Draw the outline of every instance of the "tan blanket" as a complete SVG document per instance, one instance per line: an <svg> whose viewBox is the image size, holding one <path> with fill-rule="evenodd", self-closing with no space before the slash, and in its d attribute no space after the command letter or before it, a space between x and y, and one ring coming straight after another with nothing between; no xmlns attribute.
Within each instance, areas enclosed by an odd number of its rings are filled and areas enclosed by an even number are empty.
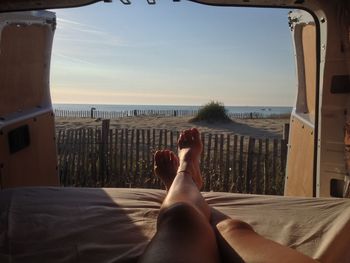
<svg viewBox="0 0 350 263"><path fill-rule="evenodd" d="M160 205L165 195L164 191L160 190L138 189L105 189L71 188L20 188L0 191L0 262L135 262L142 252L155 232L155 225ZM254 229L263 236L298 250L310 256L323 262L350 262L350 199L320 199L261 196L211 192L204 195L209 204L220 211L234 218L241 219L253 225Z"/></svg>

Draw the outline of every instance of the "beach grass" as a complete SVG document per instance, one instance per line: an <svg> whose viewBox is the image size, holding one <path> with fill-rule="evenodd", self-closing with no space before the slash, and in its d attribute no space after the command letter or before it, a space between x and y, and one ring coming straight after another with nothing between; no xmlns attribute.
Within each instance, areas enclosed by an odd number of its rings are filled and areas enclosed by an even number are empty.
<svg viewBox="0 0 350 263"><path fill-rule="evenodd" d="M194 122L205 121L210 123L221 122L230 122L232 121L228 115L227 111L223 103L215 101L211 101L199 109L195 117L190 120L190 122Z"/></svg>

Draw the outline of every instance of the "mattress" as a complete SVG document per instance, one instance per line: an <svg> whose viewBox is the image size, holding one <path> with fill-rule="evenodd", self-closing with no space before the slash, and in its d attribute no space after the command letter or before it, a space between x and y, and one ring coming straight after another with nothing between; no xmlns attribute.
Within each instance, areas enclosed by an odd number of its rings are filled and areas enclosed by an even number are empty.
<svg viewBox="0 0 350 263"><path fill-rule="evenodd" d="M83 188L48 188L19 188L0 191L0 262L136 262L156 231L156 221L160 206L165 196L165 191L149 189ZM203 194L209 205L233 218L243 220L251 224L258 233L281 244L291 247L322 262L350 262L350 208L350 200L325 198L300 198L209 192Z"/></svg>

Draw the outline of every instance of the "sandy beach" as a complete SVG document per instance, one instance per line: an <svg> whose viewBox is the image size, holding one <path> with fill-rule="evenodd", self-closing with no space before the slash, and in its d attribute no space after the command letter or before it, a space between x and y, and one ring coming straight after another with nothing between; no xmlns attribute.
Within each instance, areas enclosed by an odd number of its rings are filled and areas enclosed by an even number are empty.
<svg viewBox="0 0 350 263"><path fill-rule="evenodd" d="M207 133L218 134L227 133L253 137L258 138L282 138L283 130L283 123L289 123L289 119L235 119L230 123L210 123L202 122L192 123L188 121L193 117L182 117L138 116L136 117L128 117L117 119L112 119L110 122L110 129L121 129L125 128L130 129L165 129L175 131L179 131L190 128L195 127L203 133ZM101 127L102 121L99 119L81 118L70 118L56 117L56 129L63 129L90 128L97 128Z"/></svg>

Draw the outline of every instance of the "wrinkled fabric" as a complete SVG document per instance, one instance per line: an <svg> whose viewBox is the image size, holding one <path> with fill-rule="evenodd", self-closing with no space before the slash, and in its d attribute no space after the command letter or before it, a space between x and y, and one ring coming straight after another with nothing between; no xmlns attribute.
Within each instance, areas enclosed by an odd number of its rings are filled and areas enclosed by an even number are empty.
<svg viewBox="0 0 350 263"><path fill-rule="evenodd" d="M155 233L156 229L156 221L161 203L165 196L165 191L152 189L80 188L19 188L0 191L0 262L136 262ZM350 242L350 200L325 198L301 198L265 196L210 192L203 194L208 203L217 210L235 219L241 219L252 225L256 232L279 243L293 248L323 262L350 262L350 253L347 247Z"/></svg>

